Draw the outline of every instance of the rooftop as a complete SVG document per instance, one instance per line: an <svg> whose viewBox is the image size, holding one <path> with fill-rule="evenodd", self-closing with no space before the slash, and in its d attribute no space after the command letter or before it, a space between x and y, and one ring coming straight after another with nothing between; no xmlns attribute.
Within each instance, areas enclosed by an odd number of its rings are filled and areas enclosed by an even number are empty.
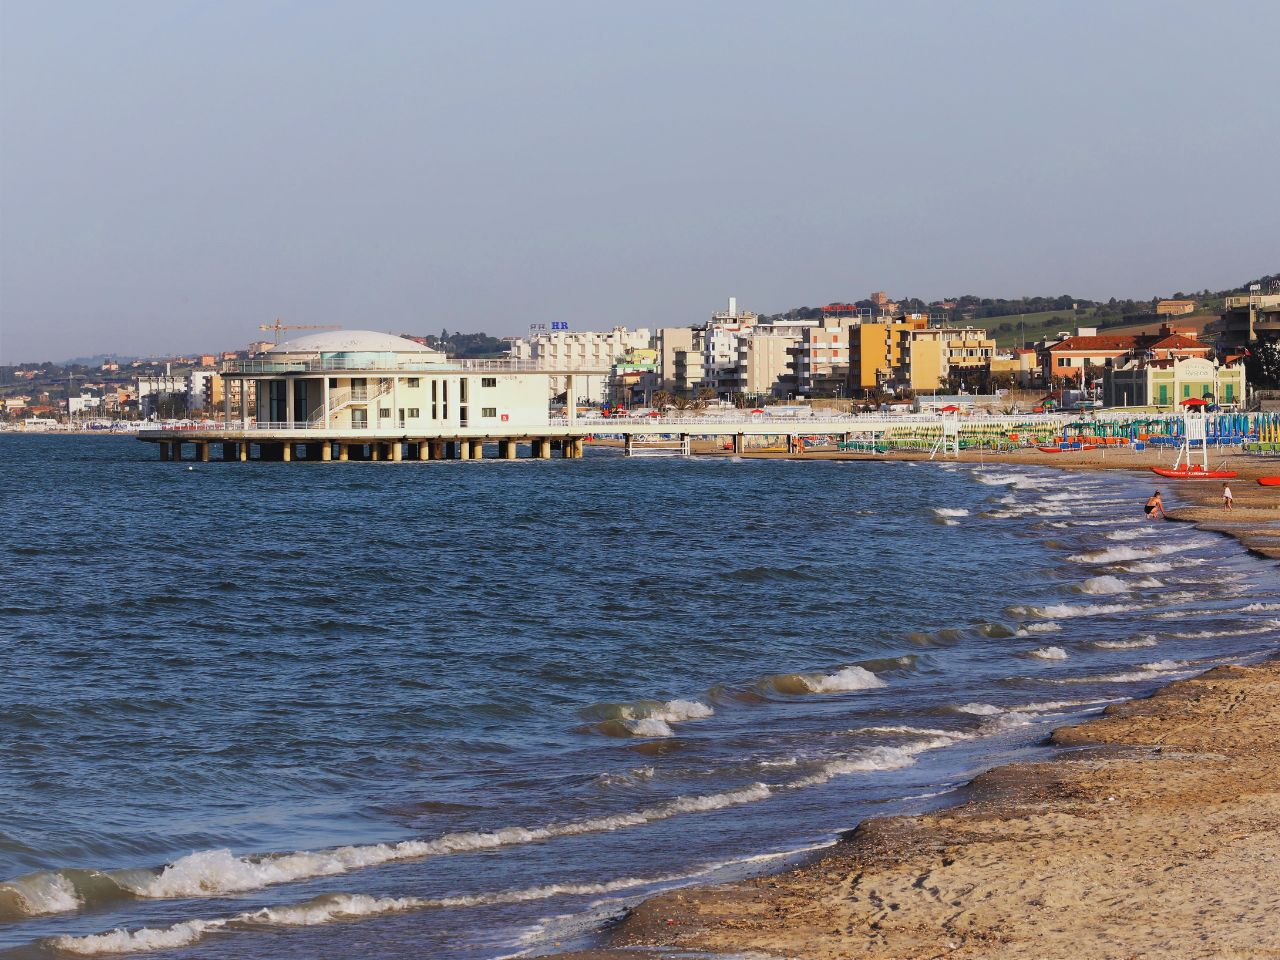
<svg viewBox="0 0 1280 960"><path fill-rule="evenodd" d="M338 353L397 353L434 354L439 352L406 338L390 334L363 330L339 330L312 334L285 341L268 348L267 354L304 354L308 355Z"/></svg>

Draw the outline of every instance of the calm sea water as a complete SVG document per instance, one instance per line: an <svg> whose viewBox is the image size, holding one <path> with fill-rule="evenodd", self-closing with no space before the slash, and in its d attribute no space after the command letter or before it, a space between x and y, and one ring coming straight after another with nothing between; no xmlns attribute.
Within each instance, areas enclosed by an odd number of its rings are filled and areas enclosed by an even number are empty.
<svg viewBox="0 0 1280 960"><path fill-rule="evenodd" d="M1150 480L997 466L632 460L594 450L583 461L398 464L166 464L133 439L0 436L4 578L0 626L0 955L27 958L156 951L178 957L420 957L467 960L543 950L586 933L636 899L664 887L775 867L865 817L943 804L977 768L1038 753L1049 728L1223 661L1262 656L1280 645L1275 568L1220 537L1141 518Z"/></svg>

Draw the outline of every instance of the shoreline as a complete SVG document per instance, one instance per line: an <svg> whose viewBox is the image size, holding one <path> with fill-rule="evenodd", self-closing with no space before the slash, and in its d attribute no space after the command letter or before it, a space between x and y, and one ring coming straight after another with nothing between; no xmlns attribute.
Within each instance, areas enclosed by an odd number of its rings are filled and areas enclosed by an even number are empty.
<svg viewBox="0 0 1280 960"><path fill-rule="evenodd" d="M933 813L869 818L822 852L787 870L733 883L682 888L648 897L596 936L597 947L537 954L550 960L676 960L696 955L885 960L945 957L1004 960L1101 957L1280 957L1280 926L1273 922L1280 900L1280 782L1273 776L1280 754L1280 653L1254 666L1225 665L1160 687L1152 695L1111 704L1098 718L1053 730L1048 741L1065 752L1051 761L1007 763L982 772L960 790L956 803ZM1232 484L1235 510L1222 506L1220 483L1151 480L1186 504L1170 508L1167 519L1231 537L1259 558L1280 559L1280 490L1256 485L1256 476L1280 472L1280 458L1233 454L1216 456L1241 474ZM1049 462L1022 451L1004 454L964 454L948 461L1146 472L1151 463L1118 462L1077 454L1071 462ZM928 455L867 456L818 451L799 455L746 453L743 458L928 461Z"/></svg>
<svg viewBox="0 0 1280 960"><path fill-rule="evenodd" d="M960 804L931 814L867 819L825 852L787 871L737 883L667 892L645 900L605 933L600 948L554 955L559 960L614 960L742 953L813 960L957 957L961 958L1259 957L1280 955L1280 927L1273 918L1280 901L1280 786L1275 781L1275 716L1280 695L1280 660L1252 666L1219 666L1197 677L1170 682L1149 697L1110 705L1099 718L1053 731L1049 742L1069 752L1051 761L1000 765L972 779Z"/></svg>

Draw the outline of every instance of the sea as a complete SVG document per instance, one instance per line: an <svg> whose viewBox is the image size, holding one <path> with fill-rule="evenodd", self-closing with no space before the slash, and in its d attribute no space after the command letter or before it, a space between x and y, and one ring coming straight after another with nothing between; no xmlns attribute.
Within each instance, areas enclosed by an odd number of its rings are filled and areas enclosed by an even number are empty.
<svg viewBox="0 0 1280 960"><path fill-rule="evenodd" d="M402 463L166 463L133 438L0 435L0 583L0 957L37 958L147 954L175 958L486 958L532 956L582 944L630 905L657 891L777 870L829 844L866 817L919 812L957 801L974 773L999 763L1053 756L1048 731L1224 662L1256 662L1280 647L1276 567L1222 536L1143 517L1153 477L990 464L623 458L617 450L589 448L583 460Z"/></svg>

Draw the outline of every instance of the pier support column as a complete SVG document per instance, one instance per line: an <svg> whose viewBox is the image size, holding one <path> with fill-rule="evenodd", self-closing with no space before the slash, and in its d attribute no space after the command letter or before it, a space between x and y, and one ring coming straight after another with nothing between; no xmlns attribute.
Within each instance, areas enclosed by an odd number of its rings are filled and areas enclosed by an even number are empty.
<svg viewBox="0 0 1280 960"><path fill-rule="evenodd" d="M456 458L460 460L469 460L471 456L471 445L469 440L461 440L456 442Z"/></svg>
<svg viewBox="0 0 1280 960"><path fill-rule="evenodd" d="M240 462L248 462L250 451L250 443L247 441L241 441L234 444L237 448L237 457Z"/></svg>
<svg viewBox="0 0 1280 960"><path fill-rule="evenodd" d="M583 438L579 437L572 440L574 458L582 458L584 455L584 442Z"/></svg>
<svg viewBox="0 0 1280 960"><path fill-rule="evenodd" d="M508 460L512 460L516 459L516 440L502 440L499 445L499 456L503 459Z"/></svg>
<svg viewBox="0 0 1280 960"><path fill-rule="evenodd" d="M159 459L162 461L169 461L171 458L171 451L169 442L165 441L161 441L158 443L159 453Z"/></svg>
<svg viewBox="0 0 1280 960"><path fill-rule="evenodd" d="M482 460L484 455L484 442L481 440L473 440L471 443L471 458L474 460Z"/></svg>
<svg viewBox="0 0 1280 960"><path fill-rule="evenodd" d="M399 441L393 441L390 445L390 455L389 459L394 462L399 462L403 460L403 444Z"/></svg>
<svg viewBox="0 0 1280 960"><path fill-rule="evenodd" d="M561 459L571 459L573 455L573 447L572 440L566 437L561 440Z"/></svg>
<svg viewBox="0 0 1280 960"><path fill-rule="evenodd" d="M206 441L198 441L196 444L196 453L197 459L201 462L209 462L210 458L210 444Z"/></svg>
<svg viewBox="0 0 1280 960"><path fill-rule="evenodd" d="M733 438L733 442L732 453L741 455L745 449L745 435L741 433L736 433Z"/></svg>
<svg viewBox="0 0 1280 960"><path fill-rule="evenodd" d="M377 442L371 442L369 445L369 457L370 461L377 462L381 461L381 444Z"/></svg>
<svg viewBox="0 0 1280 960"><path fill-rule="evenodd" d="M349 451L349 444L342 442L338 442L338 458L339 462L345 462L349 461L350 452Z"/></svg>
<svg viewBox="0 0 1280 960"><path fill-rule="evenodd" d="M320 445L320 460L324 462L330 462L332 458L332 444L328 441L323 441Z"/></svg>
<svg viewBox="0 0 1280 960"><path fill-rule="evenodd" d="M633 451L633 434L628 433L624 435L624 455L631 456Z"/></svg>
<svg viewBox="0 0 1280 960"><path fill-rule="evenodd" d="M420 461L428 461L430 458L430 444L425 440L421 440L417 446L417 459Z"/></svg>
<svg viewBox="0 0 1280 960"><path fill-rule="evenodd" d="M281 460L284 462L291 462L294 457L293 443L286 442L281 445Z"/></svg>
<svg viewBox="0 0 1280 960"><path fill-rule="evenodd" d="M171 451L171 459L174 461L181 461L183 457L183 444L178 441L171 441L170 445Z"/></svg>
<svg viewBox="0 0 1280 960"><path fill-rule="evenodd" d="M432 440L430 443L430 457L434 460L441 460L446 459L446 445L444 441L440 440Z"/></svg>
<svg viewBox="0 0 1280 960"><path fill-rule="evenodd" d="M552 459L552 442L551 438L540 438L539 459Z"/></svg>

